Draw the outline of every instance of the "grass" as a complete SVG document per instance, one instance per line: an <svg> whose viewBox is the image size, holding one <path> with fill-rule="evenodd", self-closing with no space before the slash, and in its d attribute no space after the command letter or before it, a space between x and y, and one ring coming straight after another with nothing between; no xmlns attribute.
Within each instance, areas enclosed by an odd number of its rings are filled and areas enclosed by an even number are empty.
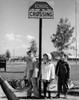
<svg viewBox="0 0 79 100"><path fill-rule="evenodd" d="M22 62L16 62L18 63L15 62L13 63L7 63L6 67L6 71L5 73L4 69L0 69L0 74L3 78L7 80L16 79L22 79L24 75L24 71L26 64Z"/></svg>
<svg viewBox="0 0 79 100"><path fill-rule="evenodd" d="M0 74L3 78L7 80L16 79L22 79L24 75L24 71L26 64L25 62L16 62L12 63L7 63L6 69L8 70L5 72L4 73L4 69L0 69ZM70 66L70 78L73 80L78 80L79 82L79 61L76 65L76 62L69 62ZM56 64L56 62L53 63Z"/></svg>

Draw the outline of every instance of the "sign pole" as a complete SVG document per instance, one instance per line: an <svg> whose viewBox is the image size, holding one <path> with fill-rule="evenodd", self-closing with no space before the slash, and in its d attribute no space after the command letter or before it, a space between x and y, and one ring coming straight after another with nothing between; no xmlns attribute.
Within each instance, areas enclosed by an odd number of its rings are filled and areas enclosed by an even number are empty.
<svg viewBox="0 0 79 100"><path fill-rule="evenodd" d="M41 99L41 68L42 54L42 19L53 19L54 18L54 14L53 9L47 2L43 2L37 1L29 7L28 16L30 18L35 18L39 19L39 79L40 77L39 82L39 95Z"/></svg>
<svg viewBox="0 0 79 100"><path fill-rule="evenodd" d="M42 18L40 18L39 21L39 73L40 77L39 84L39 95L41 98L41 64L42 58L41 60L42 50Z"/></svg>

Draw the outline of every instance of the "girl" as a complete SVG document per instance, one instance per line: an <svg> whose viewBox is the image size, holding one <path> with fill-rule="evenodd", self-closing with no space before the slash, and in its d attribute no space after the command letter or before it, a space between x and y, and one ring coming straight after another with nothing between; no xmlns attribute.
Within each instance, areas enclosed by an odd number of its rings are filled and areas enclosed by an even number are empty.
<svg viewBox="0 0 79 100"><path fill-rule="evenodd" d="M50 83L54 78L55 80L55 69L53 63L51 61L51 57L52 59L51 54L47 53L43 55L43 59L42 68L42 74L43 88L44 95L45 99L46 97L47 88ZM48 97L51 98L50 91L48 91Z"/></svg>

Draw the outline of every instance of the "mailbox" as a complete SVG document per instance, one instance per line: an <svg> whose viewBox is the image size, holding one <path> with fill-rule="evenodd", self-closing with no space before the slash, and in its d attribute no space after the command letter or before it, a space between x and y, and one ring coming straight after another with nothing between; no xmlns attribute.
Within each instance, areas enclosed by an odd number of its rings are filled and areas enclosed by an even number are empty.
<svg viewBox="0 0 79 100"><path fill-rule="evenodd" d="M0 60L0 68L4 68L5 72L6 70L6 60Z"/></svg>

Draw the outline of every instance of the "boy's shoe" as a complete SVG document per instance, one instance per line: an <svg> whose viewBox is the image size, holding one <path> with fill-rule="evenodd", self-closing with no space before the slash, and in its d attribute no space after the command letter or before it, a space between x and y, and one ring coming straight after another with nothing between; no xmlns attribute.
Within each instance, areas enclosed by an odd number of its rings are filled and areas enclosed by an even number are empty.
<svg viewBox="0 0 79 100"><path fill-rule="evenodd" d="M25 97L28 99L29 99L33 98L30 96Z"/></svg>
<svg viewBox="0 0 79 100"><path fill-rule="evenodd" d="M30 99L41 99L38 97L33 97Z"/></svg>
<svg viewBox="0 0 79 100"><path fill-rule="evenodd" d="M49 98L49 96L46 98L50 99L54 98L50 96Z"/></svg>

